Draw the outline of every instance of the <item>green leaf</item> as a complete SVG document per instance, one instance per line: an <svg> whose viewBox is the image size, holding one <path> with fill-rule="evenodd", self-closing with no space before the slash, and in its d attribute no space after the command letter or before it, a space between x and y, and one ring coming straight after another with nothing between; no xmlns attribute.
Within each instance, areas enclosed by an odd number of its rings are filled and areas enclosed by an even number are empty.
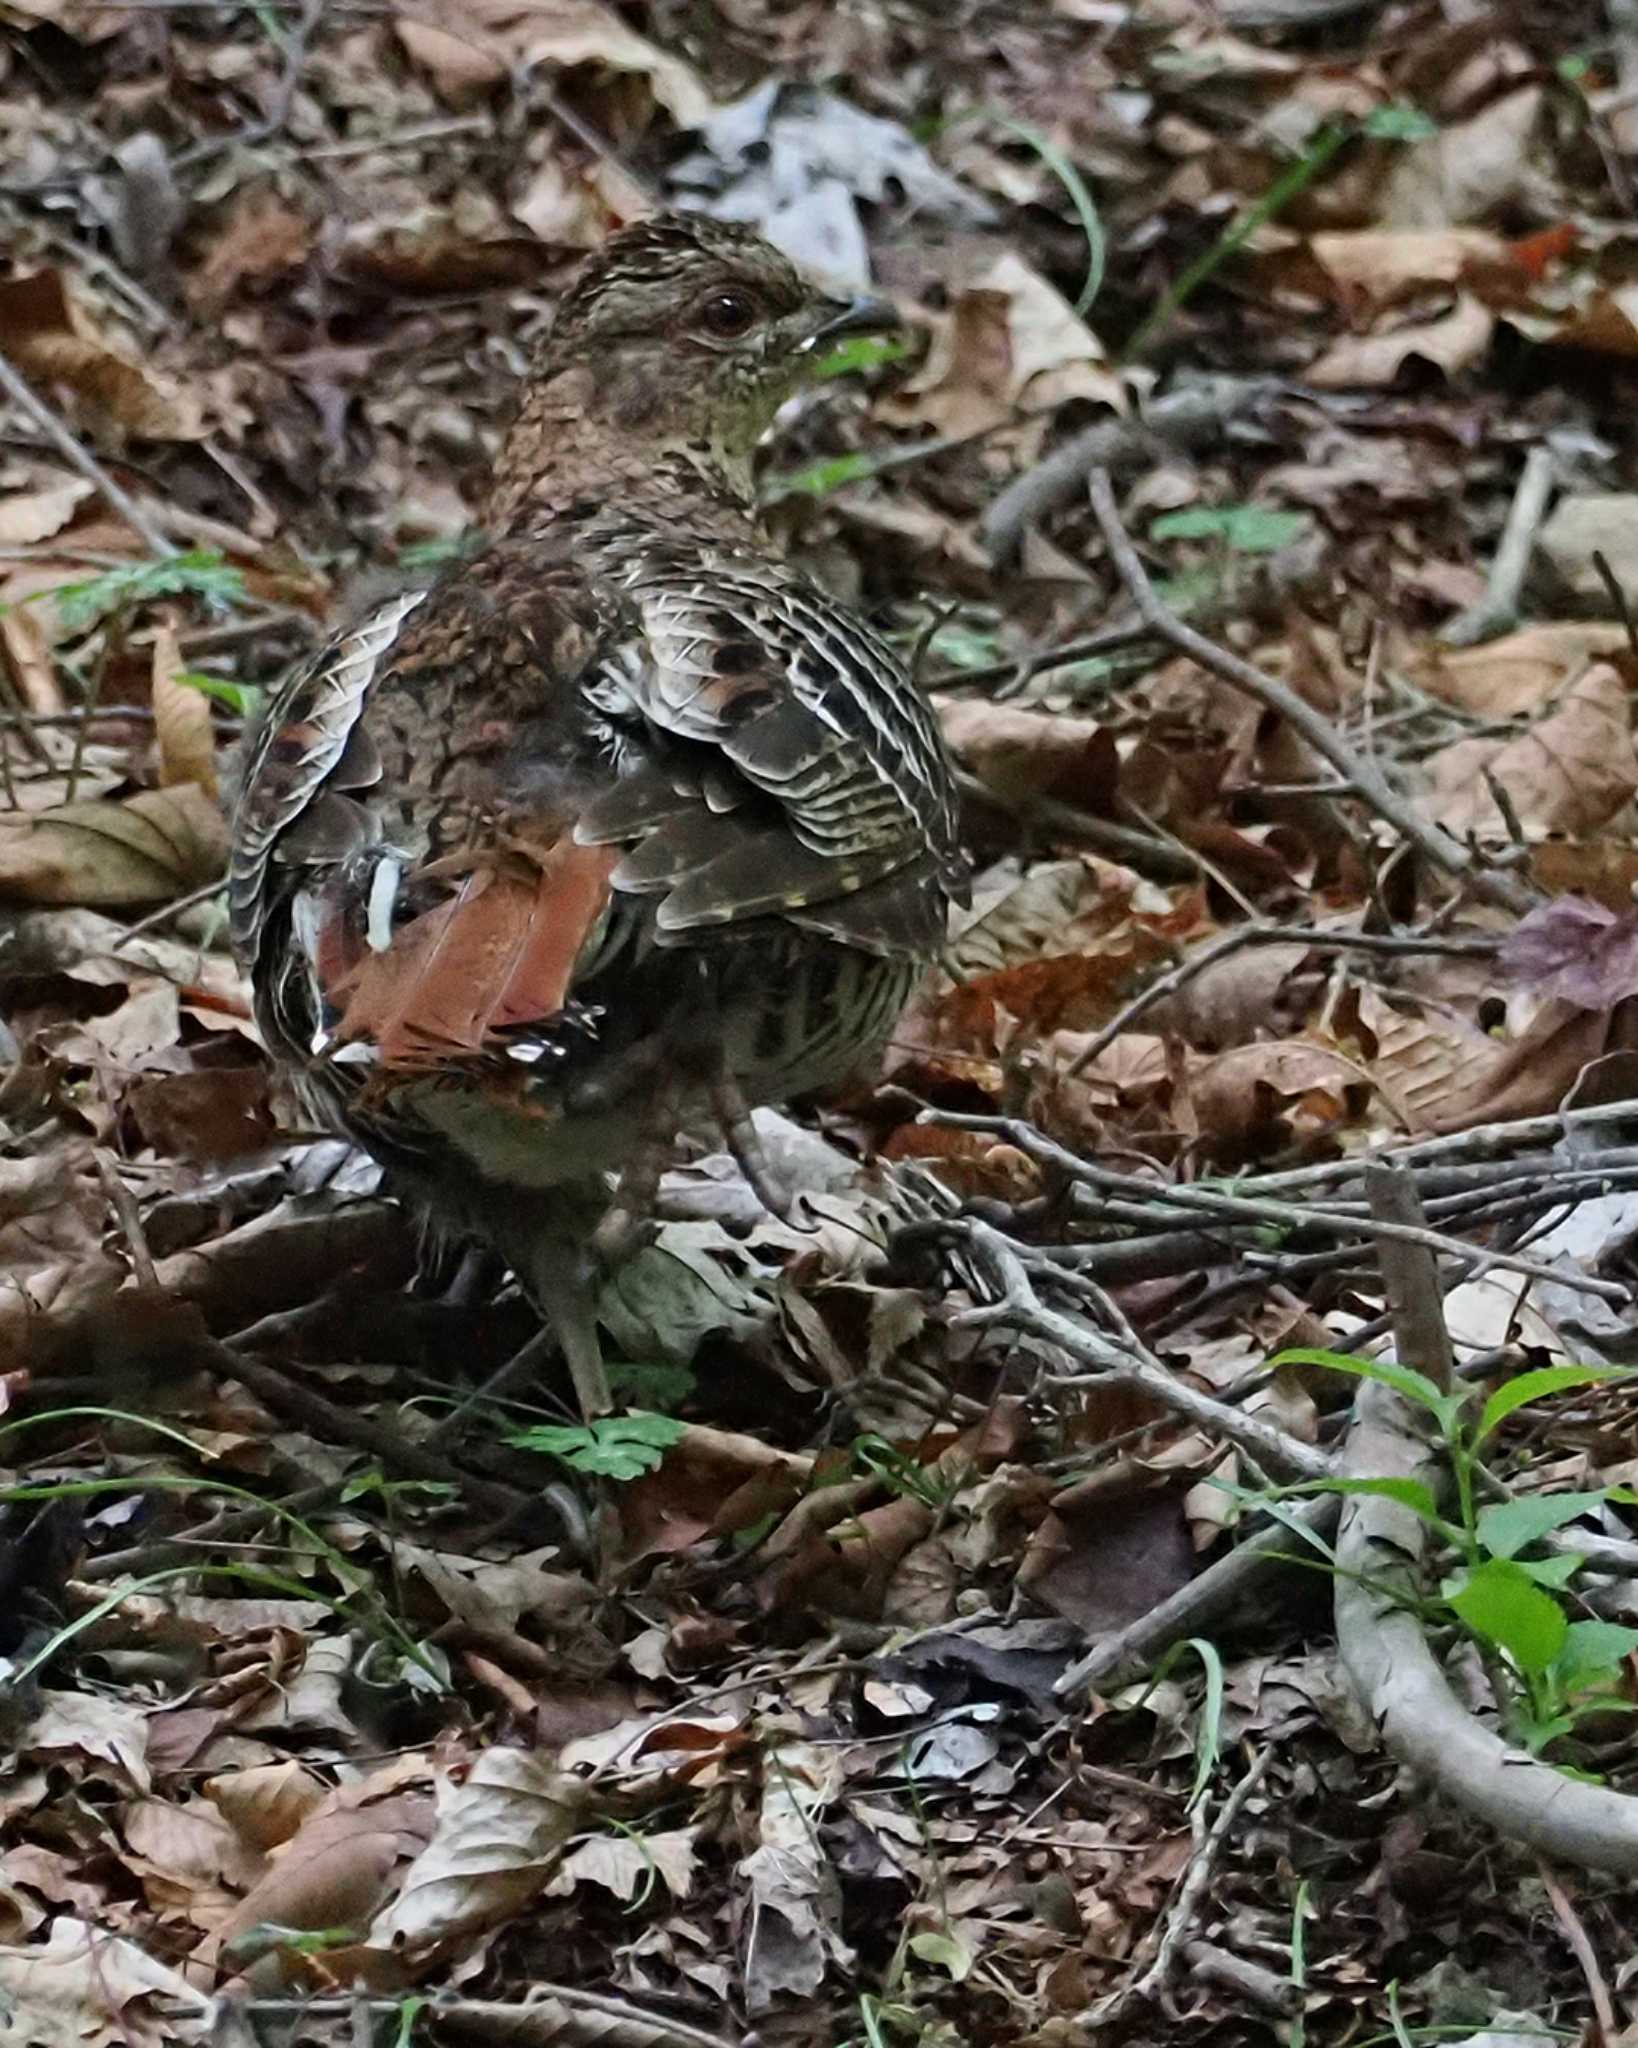
<svg viewBox="0 0 1638 2048"><path fill-rule="evenodd" d="M1430 139L1439 133L1438 124L1419 108L1405 102L1374 108L1361 125L1361 133L1370 139L1412 142Z"/></svg>
<svg viewBox="0 0 1638 2048"><path fill-rule="evenodd" d="M859 451L819 461L771 480L763 494L766 502L794 495L822 496L873 474L877 465L872 455Z"/></svg>
<svg viewBox="0 0 1638 2048"><path fill-rule="evenodd" d="M1484 1507L1477 1516L1476 1531L1480 1543L1490 1555L1509 1559L1555 1530L1600 1506L1605 1496L1603 1490L1589 1492L1534 1495Z"/></svg>
<svg viewBox="0 0 1638 2048"><path fill-rule="evenodd" d="M670 1417L641 1412L604 1418L582 1425L537 1425L507 1433L506 1441L519 1448L541 1452L557 1458L578 1472L626 1482L660 1466L665 1451L682 1436L684 1425Z"/></svg>
<svg viewBox="0 0 1638 2048"><path fill-rule="evenodd" d="M1473 1569L1447 1598L1451 1609L1471 1632L1505 1650L1524 1673L1538 1677L1551 1667L1565 1644L1568 1622L1557 1602L1531 1582L1527 1574L1512 1560L1491 1557Z"/></svg>
<svg viewBox="0 0 1638 2048"><path fill-rule="evenodd" d="M817 359L808 373L811 381L825 381L848 373L879 368L901 360L911 352L911 343L905 338L879 335L858 335L840 343L832 350Z"/></svg>
<svg viewBox="0 0 1638 2048"><path fill-rule="evenodd" d="M1537 1560L1517 1560L1519 1567L1534 1583L1551 1591L1563 1591L1587 1561L1584 1557L1576 1553L1563 1553L1549 1558Z"/></svg>
<svg viewBox="0 0 1638 2048"><path fill-rule="evenodd" d="M408 544L399 550L396 559L398 567L414 573L435 571L455 562L471 558L482 550L486 538L478 528L465 527L452 534L439 536Z"/></svg>
<svg viewBox="0 0 1638 2048"><path fill-rule="evenodd" d="M1252 504L1238 504L1213 508L1195 507L1163 515L1153 522L1149 531L1153 540L1182 539L1219 539L1238 553L1270 553L1297 540L1308 531L1311 523L1306 514Z"/></svg>
<svg viewBox="0 0 1638 2048"><path fill-rule="evenodd" d="M652 1410L667 1411L678 1407L690 1397L697 1383L694 1371L687 1365L661 1360L640 1362L621 1362L608 1367L608 1377L611 1388Z"/></svg>
<svg viewBox="0 0 1638 2048"><path fill-rule="evenodd" d="M1437 1500L1431 1489L1422 1482L1406 1478L1363 1478L1359 1479L1330 1479L1306 1483L1289 1491L1326 1492L1344 1496L1372 1496L1392 1500L1409 1509L1430 1526L1446 1536L1451 1533L1449 1525L1439 1512Z"/></svg>
<svg viewBox="0 0 1638 2048"><path fill-rule="evenodd" d="M73 634L84 630L105 615L166 596L193 594L219 610L245 601L244 575L236 568L227 565L216 551L197 550L111 569L96 576L34 593L33 598L54 597L63 627Z"/></svg>
<svg viewBox="0 0 1638 2048"><path fill-rule="evenodd" d="M1562 1693L1601 1682L1610 1683L1617 1677L1623 1660L1638 1646L1638 1629L1599 1619L1587 1619L1569 1624L1553 1666L1553 1676Z"/></svg>
<svg viewBox="0 0 1638 2048"><path fill-rule="evenodd" d="M1490 1396L1481 1412L1474 1440L1475 1448L1487 1438L1505 1417L1520 1408L1563 1391L1630 1375L1631 1368L1611 1367L1564 1366L1544 1368L1521 1374L1506 1383Z"/></svg>
<svg viewBox="0 0 1638 2048"><path fill-rule="evenodd" d="M1433 1380L1411 1368L1310 1347L1296 1347L1279 1353L1267 1361L1267 1369L1273 1371L1285 1365L1306 1364L1320 1366L1384 1384L1442 1419L1452 1400L1466 1397L1446 1396Z"/></svg>
<svg viewBox="0 0 1638 2048"><path fill-rule="evenodd" d="M970 1973L974 1959L971 1950L947 1931L926 1931L912 1936L907 1944L911 1953L945 1971L954 1983L963 1982Z"/></svg>
<svg viewBox="0 0 1638 2048"><path fill-rule="evenodd" d="M264 694L259 686L243 684L205 672L184 670L177 673L173 680L222 702L242 717L253 718L259 710Z"/></svg>

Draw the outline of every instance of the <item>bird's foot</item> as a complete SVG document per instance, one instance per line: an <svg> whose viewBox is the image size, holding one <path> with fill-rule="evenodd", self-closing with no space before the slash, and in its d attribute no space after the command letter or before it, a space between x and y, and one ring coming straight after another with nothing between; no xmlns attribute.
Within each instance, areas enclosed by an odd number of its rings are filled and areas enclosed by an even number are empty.
<svg viewBox="0 0 1638 2048"><path fill-rule="evenodd" d="M782 1221L790 1221L794 1195L770 1166L749 1107L736 1082L726 1076L718 1079L713 1092L713 1109L734 1158L763 1207Z"/></svg>

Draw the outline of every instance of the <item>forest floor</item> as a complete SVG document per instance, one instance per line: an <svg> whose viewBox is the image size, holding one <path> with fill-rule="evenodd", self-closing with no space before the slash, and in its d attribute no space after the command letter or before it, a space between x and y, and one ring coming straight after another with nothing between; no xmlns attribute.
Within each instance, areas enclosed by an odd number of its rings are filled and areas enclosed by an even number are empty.
<svg viewBox="0 0 1638 2048"><path fill-rule="evenodd" d="M1638 39L1629 7L1560 0L1042 0L653 0L0 0L0 1727L0 2033L9 2045L502 2039L664 2048L949 2048L1638 2040L1634 1686L1638 1161L1638 637ZM601 1311L627 1412L587 1429L545 1380L452 1412L533 1333L532 1313L482 1258L432 1258L366 1163L303 1128L257 1040L220 904L236 743L271 688L351 608L457 558L510 391L581 252L653 205L704 204L765 225L796 255L894 296L907 322L793 405L764 457L768 518L798 561L877 620L921 667L960 763L978 880L942 973L915 999L878 1074L767 1129L800 1208L773 1220L723 1157L679 1157L659 1239L609 1286ZM1372 1649L1409 1629L1450 1677L1449 1710L1611 1804L1625 1850L1576 1855L1532 1792L1498 1823L1454 1752L1412 1771ZM1440 1401L1440 1294L1464 1402L1440 1410L1454 1492L1409 1464L1339 1510L1333 1482L1369 1420L1359 1361L1419 1368L1377 1405ZM1373 1511L1425 1553L1349 1644L1347 1559ZM1419 1201L1427 1249L1373 1226ZM1261 1532L1260 1569L1222 1571Z"/></svg>

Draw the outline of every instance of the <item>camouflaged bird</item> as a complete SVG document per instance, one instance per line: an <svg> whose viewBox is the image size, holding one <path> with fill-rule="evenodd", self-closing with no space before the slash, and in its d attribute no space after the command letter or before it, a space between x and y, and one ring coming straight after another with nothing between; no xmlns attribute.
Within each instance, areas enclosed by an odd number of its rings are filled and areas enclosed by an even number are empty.
<svg viewBox="0 0 1638 2048"><path fill-rule="evenodd" d="M869 627L781 559L754 514L752 452L823 343L883 320L881 306L828 300L750 231L701 218L666 217L620 232L567 290L524 390L478 518L488 543L429 588L393 598L328 646L286 686L250 752L237 816L230 892L234 935L253 980L259 1026L312 1112L365 1145L412 1195L501 1250L556 1330L587 1413L608 1406L591 1301L597 1248L647 1205L662 1149L687 1125L720 1124L763 1191L747 1108L830 1084L879 1047L945 933L948 902L965 884L951 770L934 715L896 655Z"/></svg>

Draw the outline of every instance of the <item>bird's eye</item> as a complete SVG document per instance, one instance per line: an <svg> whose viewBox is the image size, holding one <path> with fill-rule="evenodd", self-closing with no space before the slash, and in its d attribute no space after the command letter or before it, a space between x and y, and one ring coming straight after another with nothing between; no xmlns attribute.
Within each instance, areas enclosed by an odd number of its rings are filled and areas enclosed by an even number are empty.
<svg viewBox="0 0 1638 2048"><path fill-rule="evenodd" d="M718 339L736 339L746 334L756 322L757 306L749 294L739 290L723 290L711 294L700 307L699 320L704 331Z"/></svg>

